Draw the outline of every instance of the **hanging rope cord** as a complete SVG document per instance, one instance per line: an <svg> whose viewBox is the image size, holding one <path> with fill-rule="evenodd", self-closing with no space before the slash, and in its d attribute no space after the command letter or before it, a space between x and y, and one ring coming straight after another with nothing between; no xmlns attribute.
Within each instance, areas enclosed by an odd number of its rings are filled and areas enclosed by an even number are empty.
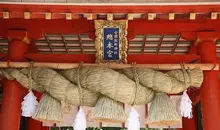
<svg viewBox="0 0 220 130"><path fill-rule="evenodd" d="M137 68L135 67L135 63L132 63L132 65L133 77L135 81L134 94L134 100L132 102L132 106L134 106L136 97L137 90L139 83L139 78L137 72Z"/></svg>
<svg viewBox="0 0 220 130"><path fill-rule="evenodd" d="M191 82L190 73L187 73L191 70L189 69L186 70L185 65L184 63L181 63L182 73L183 71L184 82L185 86L184 91L187 91L187 80L186 82L187 74L188 74L189 79L189 83L191 86Z"/></svg>
<svg viewBox="0 0 220 130"><path fill-rule="evenodd" d="M83 65L82 61L80 64L79 62L79 66L77 70L77 84L79 88L79 92L80 106L84 105L83 104L83 90L81 86L80 79L80 71Z"/></svg>
<svg viewBox="0 0 220 130"><path fill-rule="evenodd" d="M32 90L32 70L34 66L34 62L32 61L30 62L29 71L29 76L28 74L29 82L29 90Z"/></svg>

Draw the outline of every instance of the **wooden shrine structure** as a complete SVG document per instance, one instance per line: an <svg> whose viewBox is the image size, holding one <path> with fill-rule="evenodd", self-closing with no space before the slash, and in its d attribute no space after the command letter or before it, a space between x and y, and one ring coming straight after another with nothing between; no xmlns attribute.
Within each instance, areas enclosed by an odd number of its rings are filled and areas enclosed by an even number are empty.
<svg viewBox="0 0 220 130"><path fill-rule="evenodd" d="M43 63L76 63L83 62L87 64L95 63L96 58L95 41L95 28L94 20L100 19L107 20L113 20L128 19L128 33L127 37L128 41L128 55L127 59L128 63L136 62L138 64L178 64L183 62L187 64L209 64L208 69L204 70L204 81L200 90L190 90L189 94L195 106L199 102L201 102L202 120L204 130L220 130L220 93L219 68L220 40L220 3L184 4L166 4L162 5L156 4L136 4L132 5L126 4L120 4L111 6L106 4L93 4L89 5L83 4L49 4L42 3L38 4L34 3L5 3L0 3L0 59L8 67L16 62L27 62L31 61ZM0 130L19 130L21 117L21 105L22 97L27 94L27 90L23 89L19 83L15 81L3 80L2 85L3 89L1 98L0 125ZM196 108L194 105L194 119L183 119L183 128L178 130L197 130ZM27 125L27 130L49 130L49 127L43 127L41 122L29 119ZM41 94L37 93L39 99Z"/></svg>

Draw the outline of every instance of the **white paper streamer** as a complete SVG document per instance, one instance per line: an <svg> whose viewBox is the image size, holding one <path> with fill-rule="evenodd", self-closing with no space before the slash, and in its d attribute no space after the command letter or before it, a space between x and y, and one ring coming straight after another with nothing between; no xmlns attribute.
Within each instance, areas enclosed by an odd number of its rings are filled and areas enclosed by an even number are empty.
<svg viewBox="0 0 220 130"><path fill-rule="evenodd" d="M84 111L82 107L81 106L76 116L76 117L74 124L73 128L74 126L74 130L85 130L87 126L86 125L86 116Z"/></svg>
<svg viewBox="0 0 220 130"><path fill-rule="evenodd" d="M138 113L134 107L132 107L130 112L129 115L127 122L127 129L130 130L140 130L140 117Z"/></svg>
<svg viewBox="0 0 220 130"><path fill-rule="evenodd" d="M22 108L22 116L27 117L32 117L32 116L36 111L38 103L37 99L36 101L37 98L31 90L29 90L29 93L24 97L24 101L23 99L21 110Z"/></svg>
<svg viewBox="0 0 220 130"><path fill-rule="evenodd" d="M181 116L184 117L189 118L189 119L193 117L192 112L192 102L189 97L186 91L184 91L182 96L181 97L179 101L178 110Z"/></svg>

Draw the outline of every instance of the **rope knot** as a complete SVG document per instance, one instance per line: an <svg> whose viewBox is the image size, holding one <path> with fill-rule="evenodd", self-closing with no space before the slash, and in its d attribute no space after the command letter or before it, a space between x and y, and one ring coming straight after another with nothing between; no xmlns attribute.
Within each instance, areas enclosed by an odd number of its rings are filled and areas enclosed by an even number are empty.
<svg viewBox="0 0 220 130"><path fill-rule="evenodd" d="M32 70L34 66L34 62L32 61L30 62L29 71L29 76L28 74L29 82L29 89L32 90Z"/></svg>
<svg viewBox="0 0 220 130"><path fill-rule="evenodd" d="M136 97L137 90L139 83L139 79L137 71L137 68L135 66L136 63L132 63L132 65L133 77L135 81L134 94L134 100L132 102L132 106L134 106Z"/></svg>
<svg viewBox="0 0 220 130"><path fill-rule="evenodd" d="M182 63L180 64L182 69L184 81L185 86L184 91L188 90L187 89L188 84L187 86L188 83L187 80L188 77L189 81L189 85L191 85L191 80L190 71L189 67L186 71L185 64L186 63Z"/></svg>
<svg viewBox="0 0 220 130"><path fill-rule="evenodd" d="M83 104L83 90L81 86L80 79L80 69L82 68L83 64L83 62L79 63L79 66L77 70L77 84L79 88L79 94L80 102L80 106L84 105Z"/></svg>

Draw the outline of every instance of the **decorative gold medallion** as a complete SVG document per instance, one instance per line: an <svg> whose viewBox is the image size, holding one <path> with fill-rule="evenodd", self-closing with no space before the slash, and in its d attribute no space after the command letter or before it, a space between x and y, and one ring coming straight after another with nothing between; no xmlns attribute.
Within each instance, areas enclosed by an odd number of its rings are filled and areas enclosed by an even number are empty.
<svg viewBox="0 0 220 130"><path fill-rule="evenodd" d="M24 12L24 19L31 19L31 13L29 12Z"/></svg>
<svg viewBox="0 0 220 130"><path fill-rule="evenodd" d="M95 36L96 34L95 47L97 52L96 53L96 62L99 63L113 62L122 63L127 63L127 51L128 47L127 34L128 21L126 20L120 20L116 21L112 20L110 21L100 20L96 20L95 23L95 30L96 28Z"/></svg>
<svg viewBox="0 0 220 130"><path fill-rule="evenodd" d="M9 19L9 12L3 12L3 19Z"/></svg>

